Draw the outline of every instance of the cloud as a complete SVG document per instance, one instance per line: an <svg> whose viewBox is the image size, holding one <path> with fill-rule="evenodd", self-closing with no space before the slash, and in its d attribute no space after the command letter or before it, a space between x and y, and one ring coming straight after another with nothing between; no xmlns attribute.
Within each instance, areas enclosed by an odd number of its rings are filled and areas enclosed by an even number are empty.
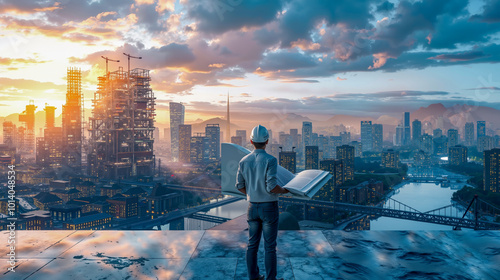
<svg viewBox="0 0 500 280"><path fill-rule="evenodd" d="M348 79L346 78L344 78L336 77L336 80L340 81L344 81Z"/></svg>
<svg viewBox="0 0 500 280"><path fill-rule="evenodd" d="M46 63L50 61L46 61L32 58L27 59L21 58L10 58L0 57L0 65L9 65L28 64L37 64Z"/></svg>
<svg viewBox="0 0 500 280"><path fill-rule="evenodd" d="M500 22L500 0L486 0L484 5L483 8L483 14L479 14L471 16L471 20L478 20L484 22L491 23L495 23Z"/></svg>
<svg viewBox="0 0 500 280"><path fill-rule="evenodd" d="M443 54L428 58L430 59L441 60L447 60L452 62L473 60L487 56L488 55L485 55L483 51L469 51L467 52L451 54Z"/></svg>
<svg viewBox="0 0 500 280"><path fill-rule="evenodd" d="M207 0L205 1L191 1L186 4L189 18L195 20L199 31L211 34L220 34L232 30L238 30L244 27L249 27L262 26L276 18L277 14L282 9L282 1L278 0L256 0L252 1L236 0Z"/></svg>
<svg viewBox="0 0 500 280"><path fill-rule="evenodd" d="M467 90L489 90L500 91L500 87L491 86L489 87L485 87L473 88Z"/></svg>
<svg viewBox="0 0 500 280"><path fill-rule="evenodd" d="M241 93L240 96L245 97L251 97L252 95L248 93Z"/></svg>

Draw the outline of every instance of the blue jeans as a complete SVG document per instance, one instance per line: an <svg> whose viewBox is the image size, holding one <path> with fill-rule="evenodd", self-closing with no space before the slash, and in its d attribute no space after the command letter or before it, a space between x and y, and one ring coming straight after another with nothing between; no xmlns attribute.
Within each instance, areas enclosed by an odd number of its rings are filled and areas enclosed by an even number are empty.
<svg viewBox="0 0 500 280"><path fill-rule="evenodd" d="M246 255L247 266L249 279L255 279L259 277L259 270L257 260L257 256L262 232L264 236L265 258L266 279L271 280L275 280L277 275L277 259L276 252L279 214L278 203L276 200L275 202L249 203L247 218L249 226L249 240Z"/></svg>

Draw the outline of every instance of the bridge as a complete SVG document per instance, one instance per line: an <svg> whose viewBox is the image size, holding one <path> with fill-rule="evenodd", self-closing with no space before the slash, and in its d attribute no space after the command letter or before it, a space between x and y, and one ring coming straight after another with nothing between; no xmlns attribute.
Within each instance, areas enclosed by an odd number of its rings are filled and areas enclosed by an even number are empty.
<svg viewBox="0 0 500 280"><path fill-rule="evenodd" d="M193 215L195 219L205 220L218 223L227 221L229 219L212 216L209 215L197 214L197 212L205 212L213 208L228 204L233 203L242 199L238 197L232 197L217 202L198 206L186 209L179 210L171 212L157 218L149 220L145 220L119 226L113 229L122 229L135 230L152 228L156 226L159 228L162 225L167 224L176 220L186 217L193 217Z"/></svg>
<svg viewBox="0 0 500 280"><path fill-rule="evenodd" d="M401 219L452 226L456 229L461 228L469 228L479 230L500 230L500 223L491 222L491 221L480 220L481 209L485 208L480 204L486 204L490 210L496 209L500 214L500 210L476 197L469 205L464 214L456 210L457 204L453 204L429 211L425 212L421 212L405 204L391 198L387 199L384 203L379 203L383 206L370 206L345 203L316 200L306 200L287 197L280 197L280 203L287 203L304 205L304 217L307 217L307 207L333 209L336 211L353 212L363 214ZM474 215L468 212L474 202Z"/></svg>

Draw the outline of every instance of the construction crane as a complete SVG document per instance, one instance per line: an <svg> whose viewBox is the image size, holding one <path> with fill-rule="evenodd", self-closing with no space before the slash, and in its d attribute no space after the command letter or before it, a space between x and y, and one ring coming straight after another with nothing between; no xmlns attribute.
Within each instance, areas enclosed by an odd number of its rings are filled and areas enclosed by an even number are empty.
<svg viewBox="0 0 500 280"><path fill-rule="evenodd" d="M104 56L101 56L102 58L106 60L106 75L109 80L108 64L108 61L116 62L120 62L120 60L114 60Z"/></svg>

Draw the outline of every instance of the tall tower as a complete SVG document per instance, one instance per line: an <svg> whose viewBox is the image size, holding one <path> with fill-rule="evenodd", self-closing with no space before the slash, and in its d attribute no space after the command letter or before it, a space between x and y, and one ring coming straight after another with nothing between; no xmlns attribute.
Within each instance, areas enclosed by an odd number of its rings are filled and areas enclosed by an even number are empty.
<svg viewBox="0 0 500 280"><path fill-rule="evenodd" d="M63 150L64 165L68 166L76 172L81 172L82 141L82 103L81 80L81 70L77 68L67 68L67 86L66 103L63 107L62 116Z"/></svg>
<svg viewBox="0 0 500 280"><path fill-rule="evenodd" d="M471 147L474 143L474 123L472 122L467 122L465 125L465 146Z"/></svg>
<svg viewBox="0 0 500 280"><path fill-rule="evenodd" d="M363 153L365 151L371 151L373 147L373 141L372 122L370 121L361 121L361 140Z"/></svg>
<svg viewBox="0 0 500 280"><path fill-rule="evenodd" d="M179 161L179 125L184 125L185 113L185 106L181 103L169 102L170 116L170 123L171 143L171 147L172 161L176 162Z"/></svg>
<svg viewBox="0 0 500 280"><path fill-rule="evenodd" d="M404 145L408 145L410 144L411 136L410 116L410 114L409 112L405 112L404 115L403 125L404 125L403 144Z"/></svg>
<svg viewBox="0 0 500 280"><path fill-rule="evenodd" d="M45 104L45 106L44 110L46 114L46 128L53 128L55 125L55 113L56 107L54 106L48 106L48 104Z"/></svg>
<svg viewBox="0 0 500 280"><path fill-rule="evenodd" d="M229 96L229 92L227 95L227 114L226 118L227 122L226 127L226 141L227 143L231 143L231 137L230 120L230 113Z"/></svg>
<svg viewBox="0 0 500 280"><path fill-rule="evenodd" d="M26 105L26 109L23 114L19 115L19 121L25 123L25 132L23 141L24 143L23 148L24 152L34 154L35 148L35 111L37 107L34 105L34 101L30 100L28 105Z"/></svg>

